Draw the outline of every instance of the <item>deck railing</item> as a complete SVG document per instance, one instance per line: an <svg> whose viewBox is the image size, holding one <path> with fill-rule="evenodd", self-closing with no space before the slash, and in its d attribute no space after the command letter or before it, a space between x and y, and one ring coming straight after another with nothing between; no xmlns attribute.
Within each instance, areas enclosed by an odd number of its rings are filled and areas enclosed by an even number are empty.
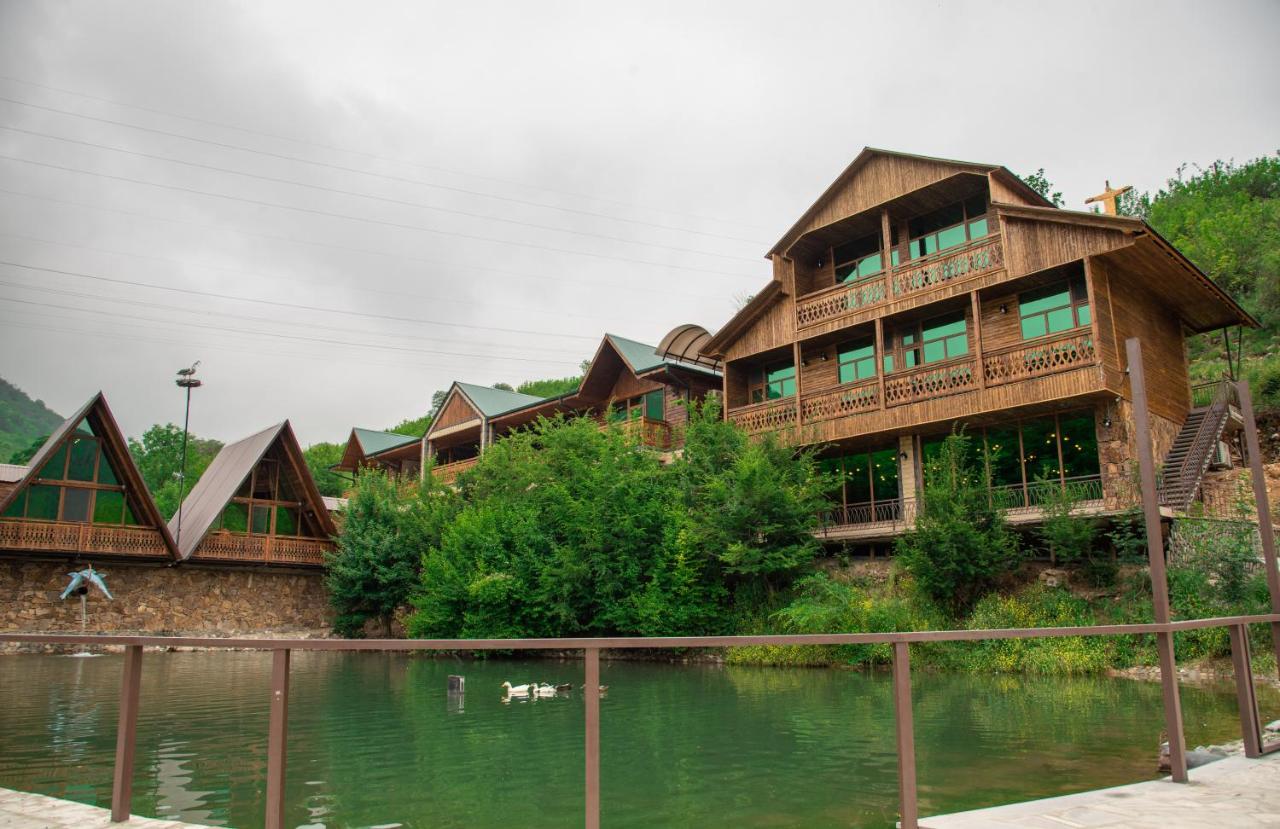
<svg viewBox="0 0 1280 829"><path fill-rule="evenodd" d="M642 446L662 450L672 449L673 443L673 432L671 427L666 421L642 417L610 422L606 420L600 423L601 431L617 426L629 439L633 440Z"/></svg>
<svg viewBox="0 0 1280 829"><path fill-rule="evenodd" d="M605 649L621 651L755 646L892 645L892 675L901 828L918 829L917 774L910 669L910 646L923 643L1156 634L1159 639L1180 631L1225 627L1229 630L1245 755L1255 757L1280 747L1264 744L1250 666L1248 624L1269 624L1274 631L1280 624L1280 613L1160 623L1071 627L791 635L636 638L499 639L465 640L225 639L184 637L1 633L0 642L47 646L69 645L124 648L111 807L113 822L128 821L131 811L143 653L146 647L163 649L179 647L270 650L273 655L271 687L262 691L270 699L265 778L265 828L280 829L285 825L285 791L291 651L296 650L329 651L584 651L583 683L585 734L585 827L598 829L600 808L600 652ZM1171 744L1181 748L1184 740L1180 719L1170 728ZM1164 681L1176 688L1176 677L1161 675ZM832 797L857 796L851 790Z"/></svg>
<svg viewBox="0 0 1280 829"><path fill-rule="evenodd" d="M1002 245L997 235L991 235L970 242L963 246L952 248L905 262L894 268L891 279L892 295L894 299L931 288L937 285L1003 267L1004 263Z"/></svg>
<svg viewBox="0 0 1280 829"><path fill-rule="evenodd" d="M887 274L882 273L856 281L838 284L798 298L796 302L797 325L801 327L809 326L881 304L887 299Z"/></svg>
<svg viewBox="0 0 1280 829"><path fill-rule="evenodd" d="M905 371L895 372L884 377L884 391L885 405L891 407L971 391L977 389L977 379L975 373L975 359L970 356Z"/></svg>
<svg viewBox="0 0 1280 829"><path fill-rule="evenodd" d="M321 539L261 535L216 531L207 535L198 546L193 554L193 559L245 562L271 563L288 565L321 566L325 563L325 553L333 549L332 542Z"/></svg>
<svg viewBox="0 0 1280 829"><path fill-rule="evenodd" d="M1096 364L1097 358L1092 336L1086 332L1023 343L982 353L984 377L987 385L996 385L1048 375Z"/></svg>
<svg viewBox="0 0 1280 829"><path fill-rule="evenodd" d="M130 526L111 526L88 523L5 518L0 520L0 549L37 552L82 553L165 558L170 555L159 530L154 528Z"/></svg>
<svg viewBox="0 0 1280 829"><path fill-rule="evenodd" d="M826 420L878 409L880 397L878 380L873 378L840 385L829 389L804 394L802 398L803 419L805 423Z"/></svg>
<svg viewBox="0 0 1280 829"><path fill-rule="evenodd" d="M883 501L858 503L835 506L818 513L822 532L837 527L844 527L883 524L892 524L904 529L914 521L916 513L916 501L912 499L895 499Z"/></svg>
<svg viewBox="0 0 1280 829"><path fill-rule="evenodd" d="M772 431L794 426L796 418L796 402L793 396L731 409L727 413L728 419L749 433Z"/></svg>
<svg viewBox="0 0 1280 829"><path fill-rule="evenodd" d="M478 463L479 457L473 457L467 459L456 461L450 463L437 465L432 468L432 474L443 484L453 484L459 475L473 467Z"/></svg>

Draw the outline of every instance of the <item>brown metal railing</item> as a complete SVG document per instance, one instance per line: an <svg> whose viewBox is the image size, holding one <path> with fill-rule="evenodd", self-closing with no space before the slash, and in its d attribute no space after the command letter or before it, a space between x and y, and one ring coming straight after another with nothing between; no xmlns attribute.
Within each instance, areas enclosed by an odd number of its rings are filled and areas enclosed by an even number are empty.
<svg viewBox="0 0 1280 829"><path fill-rule="evenodd" d="M1210 463L1218 441L1223 432L1231 407L1238 406L1239 397L1235 384L1227 380L1216 382L1211 401L1205 410L1194 435L1176 467L1165 467L1160 485L1162 500L1177 509L1186 509L1191 502Z"/></svg>

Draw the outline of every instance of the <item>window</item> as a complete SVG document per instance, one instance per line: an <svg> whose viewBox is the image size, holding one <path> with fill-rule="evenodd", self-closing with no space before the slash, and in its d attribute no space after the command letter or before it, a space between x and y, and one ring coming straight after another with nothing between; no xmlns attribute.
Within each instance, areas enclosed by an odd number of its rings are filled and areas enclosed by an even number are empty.
<svg viewBox="0 0 1280 829"><path fill-rule="evenodd" d="M268 457L264 457L245 479L230 502L223 509L218 528L227 532L266 535L317 537L321 534L314 518L296 492L292 466L274 450ZM442 450L440 458L444 459L450 450ZM473 457L475 452L458 451Z"/></svg>
<svg viewBox="0 0 1280 829"><path fill-rule="evenodd" d="M863 521L892 520L898 517L898 505L900 497L898 455L897 448L892 446L877 450L848 453L840 456L825 459L820 463L824 471L836 473L839 479L832 493L832 500L843 506L860 506L865 508L858 518Z"/></svg>
<svg viewBox="0 0 1280 829"><path fill-rule="evenodd" d="M988 235L987 202L985 194L980 194L964 201L953 204L911 220L908 224L910 258L926 256Z"/></svg>
<svg viewBox="0 0 1280 829"><path fill-rule="evenodd" d="M843 384L869 378L875 376L875 355L874 342L870 339L858 341L837 348L838 368L838 382Z"/></svg>
<svg viewBox="0 0 1280 829"><path fill-rule="evenodd" d="M664 394L663 390L655 390L644 395L644 409L645 417L652 420L659 421L663 420L665 415L664 406Z"/></svg>
<svg viewBox="0 0 1280 829"><path fill-rule="evenodd" d="M873 234L858 240L833 248L831 253L835 268L835 278L837 283L854 282L880 273L884 269L881 249L881 238L879 234Z"/></svg>
<svg viewBox="0 0 1280 829"><path fill-rule="evenodd" d="M1091 313L1083 277L1075 277L1067 282L1059 283L1021 294L1018 299L1022 339L1031 339L1070 330L1074 328L1090 325Z"/></svg>
<svg viewBox="0 0 1280 829"><path fill-rule="evenodd" d="M884 356L884 369L886 373L892 372L897 364L904 370L969 354L967 324L963 310L895 331L893 339L895 343L894 353Z"/></svg>
<svg viewBox="0 0 1280 829"><path fill-rule="evenodd" d="M753 404L769 400L786 398L794 395L796 390L796 379L795 366L790 363L778 363L750 372L748 381L749 399Z"/></svg>
<svg viewBox="0 0 1280 829"><path fill-rule="evenodd" d="M620 422L626 420L634 420L642 417L659 421L664 419L664 410L663 391L659 389L645 394L636 396L623 401L617 401L611 406L608 418L609 422Z"/></svg>
<svg viewBox="0 0 1280 829"><path fill-rule="evenodd" d="M136 524L120 480L90 421L86 418L82 420L70 434L50 455L38 472L36 482L26 488L5 511L4 516L39 520L102 524L107 525Z"/></svg>

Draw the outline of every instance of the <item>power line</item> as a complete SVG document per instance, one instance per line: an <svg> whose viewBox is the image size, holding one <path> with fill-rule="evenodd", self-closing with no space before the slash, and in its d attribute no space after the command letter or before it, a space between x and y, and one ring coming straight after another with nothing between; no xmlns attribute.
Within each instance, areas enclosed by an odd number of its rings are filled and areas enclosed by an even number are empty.
<svg viewBox="0 0 1280 829"><path fill-rule="evenodd" d="M584 285L595 288L602 287L601 282L568 277L526 273L483 265L465 264L430 258L393 253L375 249L355 247L273 234L261 233L234 227L166 216L158 216L146 213L58 198L51 196L0 187L0 192L26 198L102 212L114 213L153 221L233 232L239 235L293 244L434 265L515 276L521 279ZM636 286L635 281L625 280L619 284L603 286L615 290L629 290L647 294L653 293L651 289ZM662 294L670 296L681 296L698 299L718 299L723 297L689 293L663 287Z"/></svg>
<svg viewBox="0 0 1280 829"><path fill-rule="evenodd" d="M282 184L413 208L434 211L487 221L494 221L532 229L562 233L614 242L737 261L755 262L755 259L656 243L632 240L628 238L552 226L410 201L363 193L315 184L239 171L229 168L178 159L172 157L121 148L84 140L69 138L39 131L0 124L0 129L153 160L278 184Z"/></svg>
<svg viewBox="0 0 1280 829"><path fill-rule="evenodd" d="M346 148L195 117L38 83L7 75L0 75L2 79L15 83L48 90L168 117L317 148L428 170L442 172L542 191L549 193L656 212L743 227L765 228L735 221L626 202L593 195L558 190L528 183L380 155L365 151Z"/></svg>
<svg viewBox="0 0 1280 829"><path fill-rule="evenodd" d="M107 282L168 291L184 294L326 313L332 313L376 319L460 328L553 337L560 337L594 341L599 338L583 335L535 331L531 330L448 322L418 318L402 317L314 306L204 291L115 278L75 271L31 265L0 259L0 265L8 265L28 270L46 272Z"/></svg>
<svg viewBox="0 0 1280 829"><path fill-rule="evenodd" d="M670 231L740 242L764 245L760 240L695 230L682 227L613 216L601 213L494 194L412 178L382 173L285 154L207 139L63 109L0 96L0 101L54 113L225 149L381 179L463 194L515 204L598 218Z"/></svg>
<svg viewBox="0 0 1280 829"><path fill-rule="evenodd" d="M261 200L148 181L90 170L28 159L10 155L0 154L2 159L48 168L175 191L322 216L472 240L600 259L617 261L654 267L668 268L735 278L754 278L749 274L716 271L690 266L644 260L501 239L453 231L446 231L421 225L412 225Z"/></svg>

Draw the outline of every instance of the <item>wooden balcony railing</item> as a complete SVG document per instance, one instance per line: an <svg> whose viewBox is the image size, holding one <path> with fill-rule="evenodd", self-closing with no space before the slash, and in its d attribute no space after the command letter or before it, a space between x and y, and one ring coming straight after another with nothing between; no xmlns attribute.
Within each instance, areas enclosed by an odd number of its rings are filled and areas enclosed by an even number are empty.
<svg viewBox="0 0 1280 829"><path fill-rule="evenodd" d="M1097 357L1092 336L1085 331L1073 334L1023 343L1009 347L983 353L983 371L987 385L997 385L1051 374L1096 364Z"/></svg>
<svg viewBox="0 0 1280 829"><path fill-rule="evenodd" d="M796 417L796 403L793 397L767 401L733 409L728 412L728 418L748 433L774 431L794 425Z"/></svg>
<svg viewBox="0 0 1280 829"><path fill-rule="evenodd" d="M333 548L332 542L322 539L256 535L223 531L215 531L206 536L192 555L197 559L316 566L324 565L324 555Z"/></svg>
<svg viewBox="0 0 1280 829"><path fill-rule="evenodd" d="M599 427L602 431L616 425L630 439L642 446L662 450L670 450L673 445L673 435L671 427L666 421L653 419L646 417L639 417L615 422L603 421Z"/></svg>
<svg viewBox="0 0 1280 829"><path fill-rule="evenodd" d="M802 399L803 421L807 423L832 419L878 409L880 401L879 382L875 378L848 383L826 390L805 394Z"/></svg>
<svg viewBox="0 0 1280 829"><path fill-rule="evenodd" d="M30 551L135 556L164 558L170 555L158 528L123 526L108 526L85 523L15 519L0 519L0 549Z"/></svg>
<svg viewBox="0 0 1280 829"><path fill-rule="evenodd" d="M432 468L432 474L443 484L453 484L459 475L475 466L479 459L478 457L470 458L436 466Z"/></svg>
<svg viewBox="0 0 1280 829"><path fill-rule="evenodd" d="M884 390L885 406L892 407L952 395L976 389L975 358L969 357L886 375L884 379Z"/></svg>
<svg viewBox="0 0 1280 829"><path fill-rule="evenodd" d="M1004 263L1002 246L998 236L990 235L956 248L952 248L905 262L894 268L892 275L892 295L894 299L924 290L940 284L1002 267Z"/></svg>
<svg viewBox="0 0 1280 829"><path fill-rule="evenodd" d="M842 283L799 298L796 303L797 321L799 328L834 319L849 313L878 305L887 299L887 281L884 273L851 283Z"/></svg>

